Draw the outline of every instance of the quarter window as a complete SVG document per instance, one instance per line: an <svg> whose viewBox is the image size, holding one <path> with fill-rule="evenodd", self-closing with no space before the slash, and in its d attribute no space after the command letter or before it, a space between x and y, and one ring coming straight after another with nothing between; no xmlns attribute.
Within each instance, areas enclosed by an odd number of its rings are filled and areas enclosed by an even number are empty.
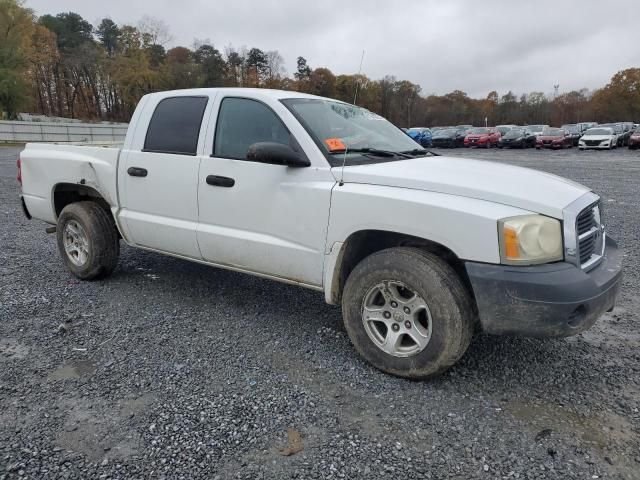
<svg viewBox="0 0 640 480"><path fill-rule="evenodd" d="M222 100L217 121L214 141L213 156L218 157L244 160L251 145L258 142L273 142L290 145L291 135L278 116L268 107L262 103L251 99L228 97Z"/></svg>
<svg viewBox="0 0 640 480"><path fill-rule="evenodd" d="M143 151L191 155L196 155L200 128L208 97L196 97L182 96L162 99L157 105L148 127Z"/></svg>

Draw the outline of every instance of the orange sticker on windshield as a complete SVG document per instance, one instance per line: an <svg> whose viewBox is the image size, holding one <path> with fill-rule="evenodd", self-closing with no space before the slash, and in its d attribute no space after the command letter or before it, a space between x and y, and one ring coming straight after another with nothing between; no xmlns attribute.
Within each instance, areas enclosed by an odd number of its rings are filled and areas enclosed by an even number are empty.
<svg viewBox="0 0 640 480"><path fill-rule="evenodd" d="M344 143L338 138L329 138L324 140L324 141L328 148L330 152L337 151L341 151L346 150L346 147Z"/></svg>

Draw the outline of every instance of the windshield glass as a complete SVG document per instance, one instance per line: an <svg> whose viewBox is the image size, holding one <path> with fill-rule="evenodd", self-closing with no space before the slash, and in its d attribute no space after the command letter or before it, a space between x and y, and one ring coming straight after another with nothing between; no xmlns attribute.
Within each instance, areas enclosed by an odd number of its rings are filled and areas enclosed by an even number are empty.
<svg viewBox="0 0 640 480"><path fill-rule="evenodd" d="M475 135L482 134L488 134L490 133L490 129L486 128L473 128L468 131L469 134L477 134Z"/></svg>
<svg viewBox="0 0 640 480"><path fill-rule="evenodd" d="M510 130L504 135L504 138L511 139L518 138L525 135L525 130L523 129L518 128L514 128Z"/></svg>
<svg viewBox="0 0 640 480"><path fill-rule="evenodd" d="M551 128L544 130L543 135L550 136L564 136L565 134L564 130L555 128Z"/></svg>
<svg viewBox="0 0 640 480"><path fill-rule="evenodd" d="M541 125L529 125L528 128L531 131L535 132L539 132L543 130L545 126Z"/></svg>
<svg viewBox="0 0 640 480"><path fill-rule="evenodd" d="M580 133L579 127L576 125L563 125L561 128L566 131L570 133Z"/></svg>
<svg viewBox="0 0 640 480"><path fill-rule="evenodd" d="M584 135L611 135L612 133L612 129L610 128L594 128L587 130Z"/></svg>
<svg viewBox="0 0 640 480"><path fill-rule="evenodd" d="M434 137L443 137L454 136L458 131L457 129L449 128L451 129L445 129L439 130L433 134Z"/></svg>
<svg viewBox="0 0 640 480"><path fill-rule="evenodd" d="M321 99L296 98L282 100L283 104L288 107L318 144L329 154L338 154L350 149L378 149L396 152L409 151L421 148L408 135L382 117L363 108L340 102Z"/></svg>
<svg viewBox="0 0 640 480"><path fill-rule="evenodd" d="M613 132L618 133L622 133L623 131L622 126L618 124L603 124L599 126L605 128L609 128L613 130Z"/></svg>

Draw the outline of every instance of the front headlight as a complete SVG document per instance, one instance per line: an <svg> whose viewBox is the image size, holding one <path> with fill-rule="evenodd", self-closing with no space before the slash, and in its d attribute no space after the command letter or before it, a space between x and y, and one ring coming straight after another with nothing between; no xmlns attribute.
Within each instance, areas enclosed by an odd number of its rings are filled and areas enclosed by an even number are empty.
<svg viewBox="0 0 640 480"><path fill-rule="evenodd" d="M498 231L500 242L500 254L502 263L514 265L530 265L563 260L563 244L560 220L536 214L531 214L503 219L498 222Z"/></svg>

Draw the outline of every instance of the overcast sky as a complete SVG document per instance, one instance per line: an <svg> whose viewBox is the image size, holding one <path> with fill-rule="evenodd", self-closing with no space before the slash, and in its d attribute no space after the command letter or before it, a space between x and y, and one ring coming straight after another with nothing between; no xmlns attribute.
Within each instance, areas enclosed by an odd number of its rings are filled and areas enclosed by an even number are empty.
<svg viewBox="0 0 640 480"><path fill-rule="evenodd" d="M39 14L75 11L95 25L106 15L119 24L136 24L143 15L151 15L169 24L173 40L168 46L191 46L195 38L208 39L222 51L226 45L257 47L265 50L278 50L285 59L287 72L293 73L297 56L303 55L312 67L328 67L336 74L357 72L362 51L366 50L362 72L374 80L389 74L421 85L423 94L443 94L458 88L475 97L482 97L495 88L501 95L509 90L519 93L534 91L552 92L554 84L559 83L561 91L604 86L615 72L632 66L640 67L640 0L521 0L447 1L329 0L61 0L27 0L25 4Z"/></svg>

